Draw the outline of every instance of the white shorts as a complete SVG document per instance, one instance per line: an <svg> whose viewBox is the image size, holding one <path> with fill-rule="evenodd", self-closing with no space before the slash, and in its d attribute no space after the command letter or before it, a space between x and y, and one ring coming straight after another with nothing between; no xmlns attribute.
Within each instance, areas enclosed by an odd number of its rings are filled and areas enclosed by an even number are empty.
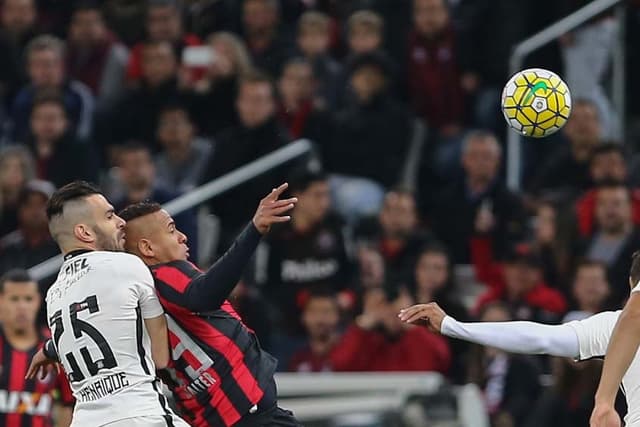
<svg viewBox="0 0 640 427"><path fill-rule="evenodd" d="M174 414L169 415L170 421L163 416L149 416L130 418L119 420L105 425L102 427L190 427L185 421Z"/></svg>

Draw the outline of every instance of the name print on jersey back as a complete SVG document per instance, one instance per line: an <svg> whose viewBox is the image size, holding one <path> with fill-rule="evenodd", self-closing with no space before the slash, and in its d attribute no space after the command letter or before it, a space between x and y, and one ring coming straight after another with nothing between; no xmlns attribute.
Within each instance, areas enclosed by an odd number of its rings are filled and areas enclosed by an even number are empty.
<svg viewBox="0 0 640 427"><path fill-rule="evenodd" d="M150 340L143 322L143 318L162 315L162 309L157 300L150 272L137 257L123 253L96 251L78 251L67 255L56 281L47 294L48 320L55 346L77 402L74 412L74 424L97 426L127 418L156 415L166 412L166 399L159 393L160 388L155 379L155 368L152 361Z"/></svg>

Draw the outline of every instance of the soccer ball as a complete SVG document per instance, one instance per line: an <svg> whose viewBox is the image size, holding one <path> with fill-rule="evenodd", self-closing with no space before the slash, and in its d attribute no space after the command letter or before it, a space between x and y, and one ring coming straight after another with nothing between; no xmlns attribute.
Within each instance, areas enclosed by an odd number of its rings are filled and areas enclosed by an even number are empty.
<svg viewBox="0 0 640 427"><path fill-rule="evenodd" d="M571 98L569 89L565 82L553 72L547 70L534 68L521 71L512 76L503 89L501 101L501 106L505 119L510 127L522 135L538 138L546 137L556 132L564 126L569 117L571 110Z"/></svg>

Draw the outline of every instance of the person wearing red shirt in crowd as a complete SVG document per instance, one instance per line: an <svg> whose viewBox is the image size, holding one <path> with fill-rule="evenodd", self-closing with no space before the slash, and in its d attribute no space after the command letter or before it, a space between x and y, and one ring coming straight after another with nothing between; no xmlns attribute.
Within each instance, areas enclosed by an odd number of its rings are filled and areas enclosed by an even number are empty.
<svg viewBox="0 0 640 427"><path fill-rule="evenodd" d="M560 292L547 286L543 279L540 257L529 245L525 244L514 245L511 249L503 263L496 263L493 258L492 244L488 237L476 236L471 240L471 256L477 279L490 287L479 299L475 311L480 312L484 306L499 301L506 303L515 318L519 320L529 320L545 322L557 320L567 309L566 301Z"/></svg>
<svg viewBox="0 0 640 427"><path fill-rule="evenodd" d="M447 374L451 363L451 354L447 341L424 328L408 326L400 320L397 314L401 309L413 303L410 293L403 289L378 289L367 291L364 298L364 311L347 330L340 341L331 352L330 361L334 371L433 371Z"/></svg>
<svg viewBox="0 0 640 427"><path fill-rule="evenodd" d="M332 371L330 356L332 351L340 339L339 326L341 313L336 293L326 290L315 290L310 293L303 304L302 319L308 338L307 344L293 355L289 363L289 371L300 372L315 372Z"/></svg>
<svg viewBox="0 0 640 427"><path fill-rule="evenodd" d="M463 92L460 83L461 79L456 60L456 42L445 0L414 0L414 28L409 37L408 75L407 80L409 97L415 111L433 128L437 129L445 136L453 136L459 132L464 112Z"/></svg>
<svg viewBox="0 0 640 427"><path fill-rule="evenodd" d="M626 162L626 154L622 145L611 143L605 143L598 146L593 150L589 168L592 182L595 186L608 181L613 181L621 183L627 182L629 175L628 166ZM579 233L583 237L588 237L594 232L596 219L595 217L597 193L597 188L592 188L583 194L577 201L575 205ZM632 199L633 219L634 224L640 225L640 189L633 189L631 192Z"/></svg>
<svg viewBox="0 0 640 427"><path fill-rule="evenodd" d="M181 51L184 47L191 46L197 46L201 44L200 39L195 35L184 32L182 21L182 13L179 0L149 0L146 13L146 28L148 41L159 42L170 42L177 51ZM143 57L144 43L139 43L133 46L129 60L127 72L127 79L130 81L138 81L143 75L142 61Z"/></svg>
<svg viewBox="0 0 640 427"><path fill-rule="evenodd" d="M29 427L69 426L71 421L71 407L74 402L66 377L62 371L56 375L54 371L45 376L29 380L25 379L30 360L48 338L48 334L38 328L36 321L41 302L38 284L28 276L27 270L9 270L0 280L0 302L2 326L0 330L0 416L0 425L10 427L16 426Z"/></svg>

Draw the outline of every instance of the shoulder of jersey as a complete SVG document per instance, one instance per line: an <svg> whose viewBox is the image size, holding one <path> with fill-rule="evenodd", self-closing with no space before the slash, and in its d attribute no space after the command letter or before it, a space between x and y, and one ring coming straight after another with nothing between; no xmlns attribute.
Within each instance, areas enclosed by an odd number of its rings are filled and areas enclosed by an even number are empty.
<svg viewBox="0 0 640 427"><path fill-rule="evenodd" d="M123 273L132 272L132 273L137 269L145 269L143 270L148 271L147 267L141 259L135 255L130 254L125 252L100 252L101 258L106 261L113 261L114 264L113 267L117 268L119 272Z"/></svg>

